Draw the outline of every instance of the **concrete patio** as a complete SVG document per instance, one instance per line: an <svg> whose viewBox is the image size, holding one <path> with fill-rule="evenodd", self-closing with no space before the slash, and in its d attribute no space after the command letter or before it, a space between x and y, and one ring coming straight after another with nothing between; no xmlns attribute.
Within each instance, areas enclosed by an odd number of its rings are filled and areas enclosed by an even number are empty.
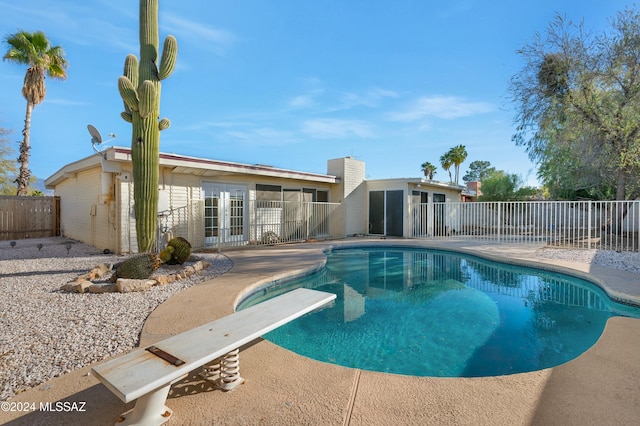
<svg viewBox="0 0 640 426"><path fill-rule="evenodd" d="M259 341L241 350L241 372L247 383L238 389L227 393L216 390L195 373L173 386L167 404L174 412L170 425L512 425L635 425L640 417L640 320L617 317L609 320L600 341L580 357L557 367L536 372L484 378L435 378L402 376L345 368L308 359L266 341ZM149 316L141 333L141 347L231 313L237 300L252 287L293 274L302 274L321 266L325 260L322 250L330 245L348 245L353 241L327 242L225 252L235 266L224 275L190 288L170 298ZM0 412L0 423L11 425L110 425L133 404L125 405L93 377L89 375L90 367L85 367L19 394L8 401L41 403L61 401L85 403L83 412ZM498 260L510 259L519 263L543 265L548 268L593 276L610 294L640 303L640 275L591 265L536 257L534 251L541 246L500 244L478 241L366 240L376 244L401 244L458 250Z"/></svg>

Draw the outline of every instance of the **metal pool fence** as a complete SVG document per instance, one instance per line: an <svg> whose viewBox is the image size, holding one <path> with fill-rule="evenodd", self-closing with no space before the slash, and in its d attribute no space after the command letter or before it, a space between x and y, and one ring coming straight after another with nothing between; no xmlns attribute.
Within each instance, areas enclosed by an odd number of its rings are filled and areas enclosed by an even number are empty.
<svg viewBox="0 0 640 426"><path fill-rule="evenodd" d="M623 251L639 251L640 200L628 201L540 201L518 202L458 202L409 204L406 216L409 222L405 236L412 238L443 239L458 238L486 239L502 243L539 243L566 248L578 248ZM214 207L206 206L204 201L197 201L186 206L162 213L158 220L158 247L162 248L171 237L181 236L189 240L194 248L222 248L269 245L325 239L345 238L345 212L341 203L243 200L240 206L238 200L231 200L228 207L222 201Z"/></svg>
<svg viewBox="0 0 640 426"><path fill-rule="evenodd" d="M544 243L555 246L623 251L638 251L640 223L640 201L565 201L504 202L441 203L410 204L411 238L445 238L459 237L488 239L500 242L525 243Z"/></svg>
<svg viewBox="0 0 640 426"><path fill-rule="evenodd" d="M242 200L240 206L238 200L231 200L232 204L225 207L224 203L229 201L219 200L214 208L205 205L204 201L194 202L187 206L164 212L159 216L158 225L157 246L161 250L172 237L181 236L191 242L193 248L223 248L280 244L313 240L343 238L344 236L337 222L340 203Z"/></svg>

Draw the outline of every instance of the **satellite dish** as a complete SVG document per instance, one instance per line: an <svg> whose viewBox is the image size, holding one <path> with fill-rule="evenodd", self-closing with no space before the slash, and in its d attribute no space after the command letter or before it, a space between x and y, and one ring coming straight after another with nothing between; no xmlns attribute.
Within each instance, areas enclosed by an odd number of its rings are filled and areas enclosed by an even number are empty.
<svg viewBox="0 0 640 426"><path fill-rule="evenodd" d="M102 136L95 126L88 124L87 128L91 136L91 141L92 147L97 154L104 158L104 154L95 146L102 144L103 142ZM117 136L113 133L108 134L111 139L104 142L105 144L114 140Z"/></svg>
<svg viewBox="0 0 640 426"><path fill-rule="evenodd" d="M99 131L93 125L89 124L90 125L87 125L88 130L92 138L91 141L92 144L101 144L102 142L102 137Z"/></svg>

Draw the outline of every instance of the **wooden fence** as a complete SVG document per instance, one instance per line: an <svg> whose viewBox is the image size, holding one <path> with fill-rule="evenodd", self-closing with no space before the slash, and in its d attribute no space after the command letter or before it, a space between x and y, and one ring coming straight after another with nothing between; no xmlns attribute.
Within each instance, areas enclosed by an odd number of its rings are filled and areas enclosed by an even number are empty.
<svg viewBox="0 0 640 426"><path fill-rule="evenodd" d="M18 239L52 237L60 235L60 198L56 196L0 196L0 240L13 240Z"/></svg>

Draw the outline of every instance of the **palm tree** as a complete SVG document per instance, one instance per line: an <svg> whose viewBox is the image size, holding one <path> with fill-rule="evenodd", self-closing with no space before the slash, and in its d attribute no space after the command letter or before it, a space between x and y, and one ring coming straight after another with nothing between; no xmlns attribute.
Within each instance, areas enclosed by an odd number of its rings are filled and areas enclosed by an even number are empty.
<svg viewBox="0 0 640 426"><path fill-rule="evenodd" d="M450 181L453 182L453 181L450 169L453 163L451 156L451 151L449 151L441 156L440 158L440 162L443 169L447 171L449 175Z"/></svg>
<svg viewBox="0 0 640 426"><path fill-rule="evenodd" d="M19 64L28 66L24 80L22 94L27 102L25 125L23 131L23 140L20 145L20 154L18 160L20 164L20 168L17 179L17 195L23 196L27 194L30 177L29 162L31 117L34 106L43 102L46 94L45 75L58 79L66 79L67 75L66 70L68 64L65 58L63 49L59 46L52 46L43 31L30 32L20 31L16 33L8 35L5 40L9 48L3 59Z"/></svg>
<svg viewBox="0 0 640 426"><path fill-rule="evenodd" d="M459 145L452 148L449 152L451 161L454 166L455 172L455 183L459 185L459 168L462 163L466 160L468 154L464 145Z"/></svg>
<svg viewBox="0 0 640 426"><path fill-rule="evenodd" d="M436 166L432 164L429 162L425 162L421 165L421 169L424 173L425 177L429 177L429 180L433 180L433 176L436 172Z"/></svg>

